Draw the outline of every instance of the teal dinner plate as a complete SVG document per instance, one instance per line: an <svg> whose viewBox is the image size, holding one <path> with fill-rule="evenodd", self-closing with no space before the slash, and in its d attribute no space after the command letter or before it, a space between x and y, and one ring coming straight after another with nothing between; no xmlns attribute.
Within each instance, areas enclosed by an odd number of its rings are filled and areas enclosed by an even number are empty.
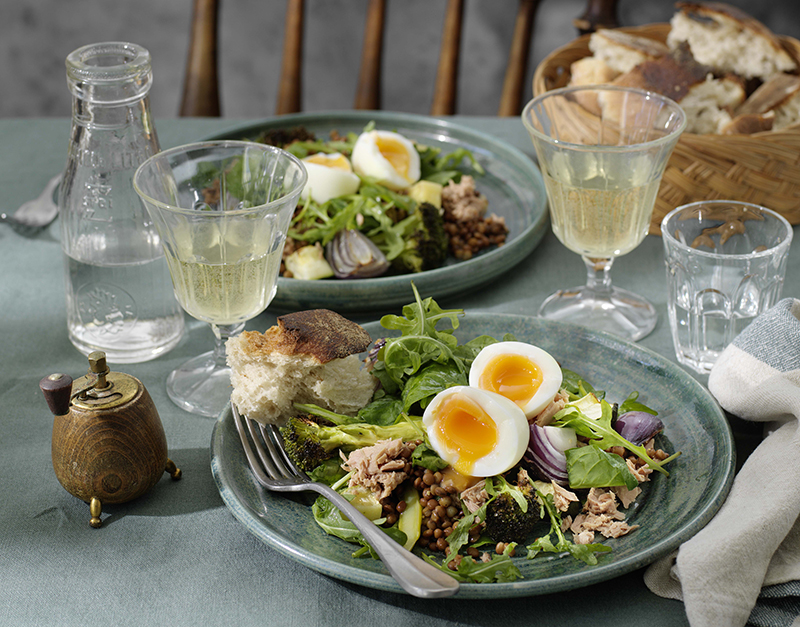
<svg viewBox="0 0 800 627"><path fill-rule="evenodd" d="M671 552L696 533L714 516L728 494L734 475L734 453L732 433L720 407L706 389L676 364L646 349L602 333L567 324L517 315L466 313L456 334L462 342L484 333L499 338L510 332L519 340L538 345L552 354L564 367L582 375L599 390L605 390L608 401L623 401L631 391L640 391L640 400L658 411L665 427L658 443L666 451L682 453L668 465L669 477L653 472L650 482L642 484L643 492L627 512L627 521L641 527L618 539L598 539L612 548L612 552L598 555L599 563L593 567L565 555L544 554L530 560L522 556L513 559L525 578L511 583L462 584L457 598L500 598L551 593L587 586L638 569ZM378 560L351 557L356 546L326 534L314 521L310 508L311 500L262 491L250 473L229 408L220 415L211 440L212 471L223 500L244 527L270 547L312 569L338 579L376 589L404 592ZM385 335L377 322L364 325L374 339Z"/></svg>
<svg viewBox="0 0 800 627"><path fill-rule="evenodd" d="M509 232L504 246L487 250L466 261L451 260L443 267L413 275L394 276L352 280L329 279L314 281L279 278L276 295L269 307L287 311L315 308L326 308L341 312L387 311L412 301L413 293L410 284L412 279L420 292L442 299L484 284L504 273L520 262L536 248L549 226L545 188L540 170L528 156L505 142L447 120L417 115L374 111L351 111L345 112L296 114L278 117L225 132L208 139L254 139L265 131L303 126L321 139L327 139L332 129L341 133L360 132L371 121L381 130L394 130L415 141L450 152L461 147L469 149L487 173L476 178L476 187L489 201L488 212L504 218Z"/></svg>

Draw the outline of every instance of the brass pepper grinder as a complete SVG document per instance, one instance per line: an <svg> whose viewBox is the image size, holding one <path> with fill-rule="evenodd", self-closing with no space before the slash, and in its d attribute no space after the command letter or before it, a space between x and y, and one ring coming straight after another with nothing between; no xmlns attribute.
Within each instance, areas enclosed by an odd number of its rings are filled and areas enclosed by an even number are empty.
<svg viewBox="0 0 800 627"><path fill-rule="evenodd" d="M57 479L68 492L90 504L90 526L97 528L102 524L100 517L103 503L123 503L139 497L155 485L165 471L174 479L179 480L182 473L167 456L166 436L156 408L144 385L131 375L109 371L104 352L96 351L88 355L89 373L75 381L66 374L52 374L40 380L40 387L54 416L52 440L52 461Z"/></svg>

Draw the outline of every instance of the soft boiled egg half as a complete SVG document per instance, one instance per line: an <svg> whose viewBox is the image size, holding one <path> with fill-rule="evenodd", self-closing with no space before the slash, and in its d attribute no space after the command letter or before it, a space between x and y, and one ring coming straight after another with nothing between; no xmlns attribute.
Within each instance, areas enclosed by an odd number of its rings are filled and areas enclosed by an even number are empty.
<svg viewBox="0 0 800 627"><path fill-rule="evenodd" d="M408 188L420 179L420 161L419 154L411 141L397 132L373 130L362 133L357 139L351 156L354 171L361 176L372 179L393 190L402 190Z"/></svg>
<svg viewBox="0 0 800 627"><path fill-rule="evenodd" d="M506 472L517 464L527 449L529 437L529 427L525 415L515 403L498 394L467 386L455 386L444 390L435 396L424 412L423 419L429 441L438 454L460 474L476 477L488 477Z"/></svg>
<svg viewBox="0 0 800 627"><path fill-rule="evenodd" d="M308 175L306 184L301 193L302 199L310 198L321 205L330 199L355 193L360 185L360 179L353 171L350 161L343 155L339 153L318 153L302 159Z"/></svg>
<svg viewBox="0 0 800 627"><path fill-rule="evenodd" d="M514 402L523 412L527 418L534 418L552 401L559 390L562 382L562 371L555 359L547 352L535 346L523 342L507 341L489 345L482 349L472 363L469 375L470 386L497 393Z"/></svg>

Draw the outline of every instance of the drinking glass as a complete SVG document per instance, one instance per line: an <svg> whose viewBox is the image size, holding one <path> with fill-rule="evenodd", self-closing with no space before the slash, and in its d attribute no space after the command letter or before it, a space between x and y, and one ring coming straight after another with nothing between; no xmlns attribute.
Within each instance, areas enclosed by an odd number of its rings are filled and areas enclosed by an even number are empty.
<svg viewBox="0 0 800 627"><path fill-rule="evenodd" d="M667 301L670 324L677 360L700 374L708 374L720 354L753 319L770 308L780 299L788 260L788 252L793 236L792 227L784 217L764 207L749 203L723 200L710 200L692 203L677 208L665 216L661 224L667 274L668 297Z"/></svg>
<svg viewBox="0 0 800 627"><path fill-rule="evenodd" d="M655 308L642 297L611 285L610 272L614 259L629 252L639 245L648 232L659 184L671 153L686 124L685 114L675 102L663 96L637 89L609 86L559 88L535 98L524 107L522 119L534 145L547 190L553 232L565 246L582 257L587 269L586 285L557 291L545 300L539 311L539 316L577 323L634 341L646 336L654 328L657 318Z"/></svg>
<svg viewBox="0 0 800 627"><path fill-rule="evenodd" d="M230 372L226 364L225 341L243 330L246 321L261 313L274 297L286 232L298 198L307 178L305 168L297 158L278 148L250 142L228 141L211 141L182 146L161 152L144 162L134 174L134 188L151 216L162 243L178 301L188 314L210 324L216 339L214 349L189 361L169 374L166 391L175 403L188 411L205 416L217 416L230 398Z"/></svg>

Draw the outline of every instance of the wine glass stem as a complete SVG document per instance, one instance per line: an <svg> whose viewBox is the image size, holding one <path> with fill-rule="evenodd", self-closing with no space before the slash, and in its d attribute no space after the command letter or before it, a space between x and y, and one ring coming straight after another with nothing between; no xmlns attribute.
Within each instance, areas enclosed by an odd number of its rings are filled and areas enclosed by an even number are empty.
<svg viewBox="0 0 800 627"><path fill-rule="evenodd" d="M586 288L599 297L609 297L612 292L612 287L610 273L614 258L592 258L581 256L587 268L587 281Z"/></svg>
<svg viewBox="0 0 800 627"><path fill-rule="evenodd" d="M215 365L215 369L227 368L226 352L225 343L228 338L235 336L242 332L245 326L245 322L241 322L236 324L226 325L217 325L212 323L211 327L215 337L215 345L213 351L213 357Z"/></svg>

